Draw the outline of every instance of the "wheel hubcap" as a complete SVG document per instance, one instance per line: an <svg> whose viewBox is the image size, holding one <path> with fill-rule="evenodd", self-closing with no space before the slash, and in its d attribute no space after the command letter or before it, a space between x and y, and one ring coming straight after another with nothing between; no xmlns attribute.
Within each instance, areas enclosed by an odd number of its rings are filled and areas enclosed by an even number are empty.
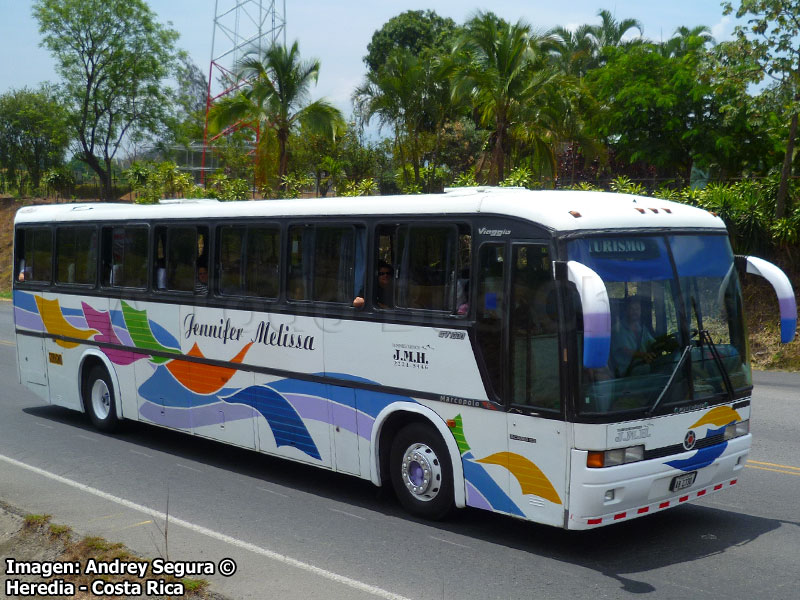
<svg viewBox="0 0 800 600"><path fill-rule="evenodd" d="M427 445L420 443L415 443L404 452L401 468L402 480L409 492L417 499L421 501L429 501L434 499L440 491L442 478L441 464L434 451Z"/></svg>
<svg viewBox="0 0 800 600"><path fill-rule="evenodd" d="M93 384L91 392L91 400L93 409L95 414L99 419L103 420L107 418L110 412L111 406L111 397L110 392L104 380L98 379Z"/></svg>

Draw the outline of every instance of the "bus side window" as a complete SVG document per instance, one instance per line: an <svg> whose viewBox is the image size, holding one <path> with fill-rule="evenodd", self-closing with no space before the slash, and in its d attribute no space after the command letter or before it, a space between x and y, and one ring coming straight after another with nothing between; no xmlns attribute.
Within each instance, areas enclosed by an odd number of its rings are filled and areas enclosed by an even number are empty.
<svg viewBox="0 0 800 600"><path fill-rule="evenodd" d="M52 276L52 236L50 228L27 228L18 233L18 244L21 240L22 251L18 252L21 256L17 266L17 281L22 282L50 283Z"/></svg>
<svg viewBox="0 0 800 600"><path fill-rule="evenodd" d="M344 303L351 304L353 296L355 242L354 227L346 226L344 227L316 227L315 235L313 297L315 301Z"/></svg>
<svg viewBox="0 0 800 600"><path fill-rule="evenodd" d="M512 295L509 333L510 337L511 403L552 410L560 409L560 384L558 350L558 308L556 291L547 245L514 245L511 267L512 273Z"/></svg>
<svg viewBox="0 0 800 600"><path fill-rule="evenodd" d="M287 279L287 297L291 300L299 301L310 300L311 284L311 277L314 227L310 225L294 226L289 228L289 255Z"/></svg>
<svg viewBox="0 0 800 600"><path fill-rule="evenodd" d="M244 291L246 295L274 299L278 297L279 287L280 252L280 229L275 226L255 226L247 228L247 237L244 262Z"/></svg>
<svg viewBox="0 0 800 600"><path fill-rule="evenodd" d="M93 226L90 227L58 227L56 231L56 282L62 284L95 285L97 262L97 229Z"/></svg>
<svg viewBox="0 0 800 600"><path fill-rule="evenodd" d="M146 288L147 282L148 248L148 230L146 226L128 226L126 227L103 227L101 237L101 282L103 286L114 287L125 287L142 289Z"/></svg>
<svg viewBox="0 0 800 600"><path fill-rule="evenodd" d="M401 229L401 243L402 249L401 269L398 279L398 305L410 308L454 312L457 246L457 229L453 226L412 226L407 229Z"/></svg>
<svg viewBox="0 0 800 600"><path fill-rule="evenodd" d="M506 306L504 295L505 281L506 245L499 243L487 243L480 246L478 254L476 336L492 388L498 397L503 398L503 328Z"/></svg>
<svg viewBox="0 0 800 600"><path fill-rule="evenodd" d="M242 226L223 226L218 229L218 256L217 263L219 267L219 293L223 295L238 295L242 293L244 286L242 274L242 257L245 241L246 229Z"/></svg>

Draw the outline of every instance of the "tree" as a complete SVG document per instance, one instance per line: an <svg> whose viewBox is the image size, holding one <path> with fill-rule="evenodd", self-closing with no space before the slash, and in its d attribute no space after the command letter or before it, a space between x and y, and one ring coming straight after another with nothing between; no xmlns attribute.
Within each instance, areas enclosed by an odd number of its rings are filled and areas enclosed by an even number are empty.
<svg viewBox="0 0 800 600"><path fill-rule="evenodd" d="M791 100L786 112L789 122L789 129L776 204L775 215L780 219L786 215L786 200L792 168L800 111L800 4L795 0L740 0L740 5L736 13L737 18L750 16L746 26L737 26L736 35L740 43L746 46L750 54L755 57L761 70L762 78L767 75L790 94ZM724 14L733 12L732 2L723 2Z"/></svg>
<svg viewBox="0 0 800 600"><path fill-rule="evenodd" d="M601 24L590 27L590 34L594 40L596 51L601 52L606 48L614 48L631 44L623 41L624 36L630 31L634 29L638 30L640 35L643 33L643 27L640 21L630 18L618 22L609 10L599 10L598 15L601 19Z"/></svg>
<svg viewBox="0 0 800 600"><path fill-rule="evenodd" d="M25 169L34 190L39 187L43 173L49 169L62 164L68 143L66 131L66 114L54 91L46 85L35 91L25 88L9 92L0 96L0 167L7 169L12 180L20 167Z"/></svg>
<svg viewBox="0 0 800 600"><path fill-rule="evenodd" d="M157 23L154 14L143 0L35 0L33 11L43 37L42 44L52 52L64 82L64 99L69 105L71 130L77 141L76 155L96 172L102 182L105 198L112 199L112 161L124 139L138 140L155 132L165 123L170 104L168 89L162 82L169 74L175 58L174 44L178 36L176 32Z"/></svg>
<svg viewBox="0 0 800 600"><path fill-rule="evenodd" d="M467 23L464 32L458 41L456 62L453 71L453 98L458 101L467 100L475 110L481 125L491 132L491 165L489 171L489 184L495 185L504 179L506 156L510 149L511 138L515 133L541 140L545 136L555 133L545 121L536 121L544 112L545 106L536 106L537 102L547 102L547 98L561 81L542 48L540 39L532 35L530 26L520 21L512 26L491 13L479 13Z"/></svg>
<svg viewBox="0 0 800 600"><path fill-rule="evenodd" d="M382 124L390 125L394 128L396 148L403 163L406 149L413 171L415 185L420 186L420 171L422 151L421 138L423 133L432 129L434 118L437 81L434 72L434 62L426 57L419 57L406 50L395 50L388 58L385 64L377 71L371 71L367 73L366 81L354 91L354 100L366 124L376 115Z"/></svg>
<svg viewBox="0 0 800 600"><path fill-rule="evenodd" d="M449 52L456 32L456 25L452 19L440 17L435 11L410 10L393 17L378 30L373 35L367 47L368 53L363 59L369 71L376 72L382 68L393 53L398 50L404 50L418 57L424 49L434 49L438 52Z"/></svg>
<svg viewBox="0 0 800 600"><path fill-rule="evenodd" d="M333 138L346 126L340 111L323 98L309 103L309 89L317 80L320 68L319 60L301 61L297 41L288 49L280 45L273 45L262 55L251 53L245 56L237 66L237 78L248 82L242 91L235 95L221 99L212 109L209 115L209 129L215 133L239 123L246 123L272 130L277 138L279 149L278 179L282 181L288 170L290 133L302 123L312 131Z"/></svg>

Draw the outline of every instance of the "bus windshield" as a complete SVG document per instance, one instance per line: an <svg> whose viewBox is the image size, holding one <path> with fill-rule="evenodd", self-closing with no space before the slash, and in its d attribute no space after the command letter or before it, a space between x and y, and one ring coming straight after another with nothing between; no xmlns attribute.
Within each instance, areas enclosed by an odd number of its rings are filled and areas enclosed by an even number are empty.
<svg viewBox="0 0 800 600"><path fill-rule="evenodd" d="M611 340L609 362L604 368L582 369L577 413L587 416L631 411L649 413L679 410L681 405L703 402L710 404L727 401L751 387L751 373L742 310L741 292L730 246L726 235L688 235L591 237L573 240L568 245L569 258L588 266L601 277L608 293L611 316Z"/></svg>

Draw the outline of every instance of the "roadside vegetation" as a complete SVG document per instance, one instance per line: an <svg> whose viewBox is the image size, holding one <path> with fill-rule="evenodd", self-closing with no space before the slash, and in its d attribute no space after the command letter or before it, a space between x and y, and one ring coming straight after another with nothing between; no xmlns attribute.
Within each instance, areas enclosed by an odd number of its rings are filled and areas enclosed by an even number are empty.
<svg viewBox="0 0 800 600"><path fill-rule="evenodd" d="M80 538L67 526L52 523L50 514L30 514L20 515L15 508L0 503L0 512L19 524L18 530L0 532L0 559L5 565L5 559L10 558L16 561L33 561L69 563L81 562L81 574L58 576L63 580L74 584L77 588L82 585L91 586L93 580L100 578L110 583L125 581L142 582L140 577L132 575L106 575L100 576L83 573L86 563L92 558L95 562L126 561L142 561L147 559L133 553L122 544L110 542L100 537L90 536ZM208 581L190 578L179 579L166 575L156 577L169 583L182 582L186 593L183 597L192 600L225 600L221 595L210 592ZM15 578L34 583L49 580L36 575L23 575ZM75 598L89 598L93 596L87 592L78 592ZM152 598L156 597L143 595L134 597ZM155 579L148 571L146 578ZM0 583L4 583L1 575Z"/></svg>
<svg viewBox="0 0 800 600"><path fill-rule="evenodd" d="M145 0L35 0L32 7L43 43L56 60L59 79L35 89L22 88L0 95L0 193L8 198L101 199L154 203L163 198L209 197L231 202L257 198L438 193L448 186L488 185L617 191L689 203L717 213L727 222L735 252L756 254L780 264L796 282L800 276L800 189L795 179L800 157L796 149L800 103L800 4L792 0L723 0L719 13L738 17L735 39L717 42L706 25L688 22L663 39L654 40L634 14L621 18L601 7L592 23L544 30L535 22L504 20L488 10L478 10L461 24L427 9L401 12L376 30L364 51L364 80L353 89L349 115L313 93L325 61L304 56L296 42L241 57L225 87L239 81L236 92L213 104L206 120L207 76L179 47L179 33L159 22ZM201 179L188 163L198 164L204 143L210 169ZM800 366L794 359L779 359L776 364Z"/></svg>

